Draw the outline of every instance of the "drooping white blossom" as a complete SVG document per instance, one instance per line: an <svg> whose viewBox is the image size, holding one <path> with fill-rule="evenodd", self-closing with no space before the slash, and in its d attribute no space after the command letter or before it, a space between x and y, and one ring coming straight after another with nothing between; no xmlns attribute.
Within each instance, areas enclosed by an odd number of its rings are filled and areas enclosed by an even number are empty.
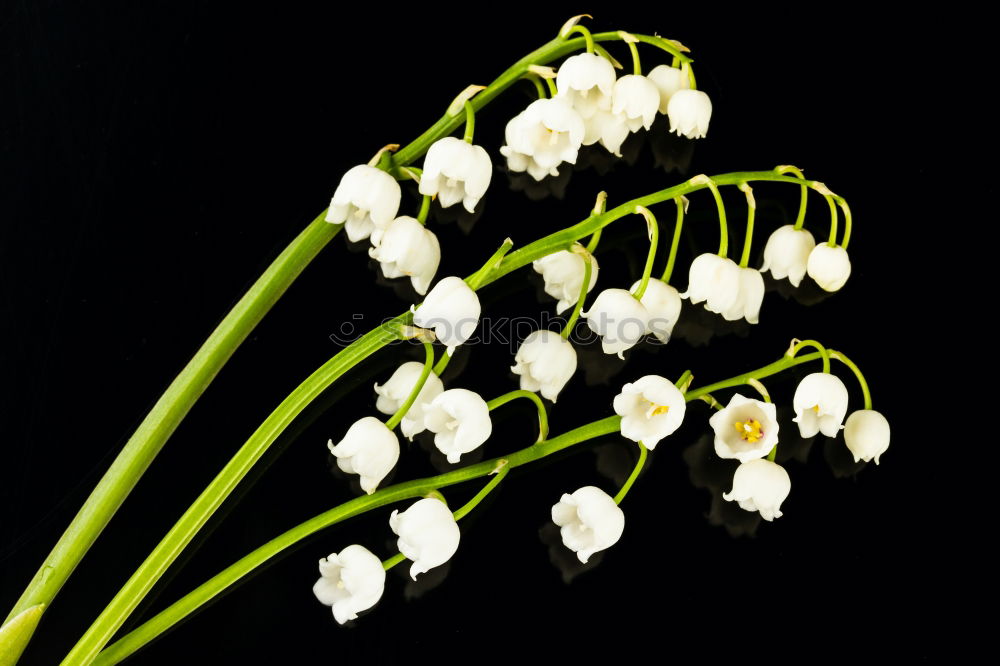
<svg viewBox="0 0 1000 666"><path fill-rule="evenodd" d="M410 573L412 579L416 580L417 575L428 571L447 562L457 551L460 540L460 530L452 513L443 502L435 498L425 498L418 501L402 512L396 510L392 512L389 522L391 530L398 536L397 545L399 552L412 562Z"/></svg>
<svg viewBox="0 0 1000 666"><path fill-rule="evenodd" d="M624 529L625 516L623 512L609 495L602 490L592 486L585 486L570 494L564 494L559 502L552 507L552 520L559 527L562 539L566 547L574 551L581 562L586 563L593 554L611 547L620 539Z"/></svg>
<svg viewBox="0 0 1000 666"><path fill-rule="evenodd" d="M565 98L558 97L550 99L541 99L531 103L527 108L508 123L505 130L505 145L499 150L507 158L509 170L517 172L527 171L535 180L557 175L559 165L563 163L575 164L585 133L584 121Z"/></svg>
<svg viewBox="0 0 1000 666"><path fill-rule="evenodd" d="M344 437L335 445L331 439L328 443L328 448L337 459L338 467L347 474L359 474L362 489L369 495L376 491L378 485L392 469L398 461L400 450L397 437L386 425L374 417L368 416L360 419L351 425Z"/></svg>
<svg viewBox="0 0 1000 666"><path fill-rule="evenodd" d="M732 260L710 253L704 253L695 258L690 266L688 289L680 297L689 299L693 305L704 302L707 310L720 314L728 311L739 301L741 281L739 266Z"/></svg>
<svg viewBox="0 0 1000 666"><path fill-rule="evenodd" d="M655 375L647 375L631 383L625 384L619 394L615 396L613 404L615 412L621 416L621 434L628 439L642 443L648 450L653 450L659 441L676 431L682 424L686 408L686 401L683 393L668 379Z"/></svg>
<svg viewBox="0 0 1000 666"><path fill-rule="evenodd" d="M612 113L621 116L630 132L635 132L642 128L649 129L655 119L660 102L660 92L656 85L645 76L632 74L621 77L615 82L612 99Z"/></svg>
<svg viewBox="0 0 1000 666"><path fill-rule="evenodd" d="M355 242L368 238L376 228L385 228L397 216L401 198L401 188L394 178L381 169L366 165L359 165L350 169L342 178L332 198L325 220L330 223L345 224L344 228L350 241Z"/></svg>
<svg viewBox="0 0 1000 666"><path fill-rule="evenodd" d="M647 287L640 301L648 313L647 333L655 335L657 339L664 343L669 341L674 327L679 318L682 307L681 296L675 288L656 278L652 278L647 282ZM630 289L630 293L636 293L642 280L635 282Z"/></svg>
<svg viewBox="0 0 1000 666"><path fill-rule="evenodd" d="M581 313L591 330L602 337L602 348L605 354L616 354L623 359L623 352L638 343L646 333L649 315L644 306L629 292L623 289L612 288L602 291L594 301L588 312Z"/></svg>
<svg viewBox="0 0 1000 666"><path fill-rule="evenodd" d="M422 374L424 367L422 363L411 361L402 364L383 385L375 384L374 389L378 396L376 406L379 412L388 415L395 414L408 397ZM444 390L442 380L432 371L427 377L416 399L401 420L400 425L403 435L410 440L417 434L425 430L424 417L424 408Z"/></svg>
<svg viewBox="0 0 1000 666"><path fill-rule="evenodd" d="M577 363L577 354L571 343L556 332L547 330L538 330L531 333L522 343L515 356L515 364L511 369L513 373L520 376L520 389L539 392L547 399L556 402L559 393L576 371Z"/></svg>
<svg viewBox="0 0 1000 666"><path fill-rule="evenodd" d="M558 300L556 311L560 314L575 305L581 290L585 273L585 260L580 254L567 250L560 250L532 262L534 270L543 276L545 293ZM588 286L588 293L592 290L597 280L599 269L596 259L591 257L592 263L590 280Z"/></svg>
<svg viewBox="0 0 1000 666"><path fill-rule="evenodd" d="M690 85L689 76L679 68L663 64L653 68L646 77L655 84L659 92L660 98L658 110L662 115L667 113L669 102L675 93L681 90L689 89Z"/></svg>
<svg viewBox="0 0 1000 666"><path fill-rule="evenodd" d="M773 232L765 245L763 264L760 272L770 271L773 279L782 279L787 277L793 286L798 287L806 273L808 260L811 252L816 245L815 241L811 233L804 229L795 229L793 225L784 225Z"/></svg>
<svg viewBox="0 0 1000 666"><path fill-rule="evenodd" d="M834 292L842 288L851 274L851 263L846 250L840 246L833 247L825 242L814 247L810 253L807 264L807 271L810 277L825 291Z"/></svg>
<svg viewBox="0 0 1000 666"><path fill-rule="evenodd" d="M751 324L757 324L759 320L759 314L765 290L763 278L758 270L745 267L738 267L739 285L736 300L725 310L721 314L727 321L733 321L744 318Z"/></svg>
<svg viewBox="0 0 1000 666"><path fill-rule="evenodd" d="M363 546L355 544L319 560L319 571L321 576L313 586L313 592L321 603L331 606L335 620L340 624L357 618L357 614L374 606L382 596L387 575L380 559Z"/></svg>
<svg viewBox="0 0 1000 666"><path fill-rule="evenodd" d="M492 432L492 423L486 402L479 394L466 389L457 388L447 390L435 397L424 409L424 423L429 430L435 433L434 443L437 449L447 456L449 463L458 463L461 455L473 451L484 443Z"/></svg>
<svg viewBox="0 0 1000 666"><path fill-rule="evenodd" d="M708 95L700 90L683 89L674 93L669 99L667 112L670 123L670 131L690 139L704 138L707 134L712 112L712 104Z"/></svg>
<svg viewBox="0 0 1000 666"><path fill-rule="evenodd" d="M842 380L831 373L817 372L805 376L798 385L793 398L793 407L796 415L793 420L797 423L801 437L810 438L821 432L828 437L836 437L841 428L848 408L848 391Z"/></svg>
<svg viewBox="0 0 1000 666"><path fill-rule="evenodd" d="M886 417L876 410L865 409L853 412L847 419L844 429L844 437L846 445L853 455L856 463L862 460L868 463L872 458L878 466L880 457L889 447L890 439L890 427Z"/></svg>
<svg viewBox="0 0 1000 666"><path fill-rule="evenodd" d="M610 109L612 93L616 78L613 65L604 57L590 53L581 53L570 57L559 67L556 80L558 96L566 99L585 121L590 118L599 110Z"/></svg>
<svg viewBox="0 0 1000 666"><path fill-rule="evenodd" d="M457 346L465 343L472 335L478 323L481 312L479 297L460 277L450 276L441 279L427 295L424 301L413 310L413 322L417 327L434 329L437 339L448 347L448 352L452 353Z"/></svg>
<svg viewBox="0 0 1000 666"><path fill-rule="evenodd" d="M461 202L469 213L473 213L480 199L485 195L492 177L492 164L489 155L483 147L469 143L456 137L443 137L430 146L424 161L423 174L420 179L419 192L425 196L437 196L441 206L446 208Z"/></svg>
<svg viewBox="0 0 1000 666"><path fill-rule="evenodd" d="M369 256L379 261L384 275L390 279L406 276L410 277L413 288L421 295L425 294L437 271L441 257L440 246L436 235L414 218L406 216L401 216L392 221L383 231L376 229L371 236L374 246L369 249Z"/></svg>
<svg viewBox="0 0 1000 666"><path fill-rule="evenodd" d="M742 463L738 468L734 476L732 492L722 494L725 501L738 501L741 508L748 511L758 511L763 519L769 521L782 516L780 505L787 498L791 487L789 475L783 467L766 459L753 459Z"/></svg>

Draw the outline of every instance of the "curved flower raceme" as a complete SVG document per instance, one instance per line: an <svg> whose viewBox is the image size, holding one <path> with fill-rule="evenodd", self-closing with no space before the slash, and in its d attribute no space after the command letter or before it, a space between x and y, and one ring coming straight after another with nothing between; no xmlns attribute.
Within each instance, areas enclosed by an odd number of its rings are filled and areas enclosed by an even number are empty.
<svg viewBox="0 0 1000 666"><path fill-rule="evenodd" d="M469 143L456 137L443 137L430 146L424 161L423 174L420 179L419 190L420 194L428 196L437 196L442 207L449 207L461 202L469 213L473 213L478 202L485 194L491 181L492 165L489 155L483 147Z"/></svg>
<svg viewBox="0 0 1000 666"><path fill-rule="evenodd" d="M394 178L380 169L366 165L359 165L350 169L342 178L333 196L325 220L331 223L343 223L349 240L355 242L368 238L376 228L386 228L398 214L401 197L401 188Z"/></svg>
<svg viewBox="0 0 1000 666"><path fill-rule="evenodd" d="M694 305L705 301L705 306L709 311L721 314L728 311L736 305L740 298L741 278L739 266L733 260L710 253L704 253L695 258L689 269L689 282L687 291L681 294L681 298L688 298Z"/></svg>
<svg viewBox="0 0 1000 666"><path fill-rule="evenodd" d="M714 414L709 421L715 433L714 443L716 453L723 459L737 459L744 462L766 456L778 442L778 427L775 404L750 399L738 394L734 394L726 407Z"/></svg>
<svg viewBox="0 0 1000 666"><path fill-rule="evenodd" d="M507 158L509 170L517 172L527 171L535 180L541 180L547 176L558 175L558 166L564 162L575 164L585 133L584 121L566 98L557 97L550 99L541 99L531 103L526 109L508 123L505 130L505 145L499 150Z"/></svg>
<svg viewBox="0 0 1000 666"><path fill-rule="evenodd" d="M848 408L848 391L842 380L830 373L817 372L805 376L796 389L793 399L793 407L796 415L793 421L797 423L801 437L810 438L821 432L828 437L835 437L841 428Z"/></svg>
<svg viewBox="0 0 1000 666"><path fill-rule="evenodd" d="M721 314L727 321L733 321L744 318L751 324L757 324L759 320L759 314L765 290L763 278L759 270L738 266L739 286L736 300L725 310Z"/></svg>
<svg viewBox="0 0 1000 666"><path fill-rule="evenodd" d="M630 132L635 132L642 128L649 129L655 119L661 100L660 92L657 86L647 77L633 74L621 77L615 83L613 93L611 110L613 114L620 115L623 119Z"/></svg>
<svg viewBox="0 0 1000 666"><path fill-rule="evenodd" d="M580 53L566 59L558 70L556 81L559 97L564 97L584 120L591 118L598 110L608 110L611 105L611 98L616 76L613 65L604 57L590 53Z"/></svg>
<svg viewBox="0 0 1000 666"><path fill-rule="evenodd" d="M452 513L443 502L435 498L424 498L416 502L403 512L393 511L389 519L390 528L398 536L397 547L402 554L413 562L410 568L411 577L414 581L418 575L447 562L457 551L460 540L460 530Z"/></svg>
<svg viewBox="0 0 1000 666"><path fill-rule="evenodd" d="M425 294L439 266L441 255L439 243L435 234L427 229L414 217L401 216L392 221L384 230L377 229L372 232L371 237L374 247L369 249L369 256L379 261L385 277L391 279L409 275L414 290L421 295Z"/></svg>
<svg viewBox="0 0 1000 666"><path fill-rule="evenodd" d="M357 619L358 613L374 606L383 594L386 576L386 572L380 559L363 546L354 544L319 561L319 569L321 576L313 586L313 592L321 603L331 606L335 620L340 624Z"/></svg>
<svg viewBox="0 0 1000 666"><path fill-rule="evenodd" d="M670 123L670 131L690 139L704 138L707 134L712 112L712 104L708 95L702 91L698 90L682 89L672 95L668 103L667 113Z"/></svg>
<svg viewBox="0 0 1000 666"><path fill-rule="evenodd" d="M336 458L339 468L347 474L359 474L362 489L369 495L376 491L378 485L392 469L398 461L400 450L397 437L386 425L374 417L368 416L356 421L348 430L344 437L336 444L330 439L327 447Z"/></svg>
<svg viewBox="0 0 1000 666"><path fill-rule="evenodd" d="M885 416L874 410L866 409L853 412L847 419L844 429L844 437L846 445L853 455L856 463L862 460L868 463L872 458L878 466L880 457L889 447L890 437L890 426Z"/></svg>
<svg viewBox="0 0 1000 666"><path fill-rule="evenodd" d="M413 321L416 326L434 329L437 339L447 346L449 353L469 339L477 326L481 312L479 297L460 277L450 276L444 278L437 283L420 305L413 308Z"/></svg>
<svg viewBox="0 0 1000 666"><path fill-rule="evenodd" d="M621 434L632 441L641 442L648 450L653 450L660 440L668 436L678 429L682 423L686 408L686 401L682 392L671 382L663 377L655 375L647 375L633 382L624 385L621 392L615 397L613 405L616 413L621 416Z"/></svg>
<svg viewBox="0 0 1000 666"><path fill-rule="evenodd" d="M492 433L492 423L487 405L480 395L472 391L458 388L445 391L437 396L424 409L424 421L427 429L435 433L434 442L439 451L447 456L448 461L453 464L459 462L462 454L470 452L482 445Z"/></svg>
<svg viewBox="0 0 1000 666"><path fill-rule="evenodd" d="M793 286L798 287L806 273L809 256L816 244L812 234L804 229L795 229L793 225L784 225L773 232L766 243L763 255L763 264L760 272L770 271L773 279L782 279L787 277Z"/></svg>
<svg viewBox="0 0 1000 666"><path fill-rule="evenodd" d="M846 250L840 246L833 247L828 244L824 243L813 248L809 255L807 265L807 271L810 277L825 291L834 292L842 288L851 274L851 264Z"/></svg>
<svg viewBox="0 0 1000 666"><path fill-rule="evenodd" d="M394 414L406 400L422 374L424 364L414 361L402 363L384 385L374 384L374 390L378 396L376 406L379 412L388 415ZM400 425L403 435L410 440L417 434L425 430L424 417L424 408L444 390L442 380L432 371L427 377L416 399L401 420Z"/></svg>
<svg viewBox="0 0 1000 666"><path fill-rule="evenodd" d="M647 324L647 333L655 335L660 342L667 343L670 339L673 329L679 318L682 306L680 294L675 288L658 279L652 278L648 281L646 290L640 300L641 304L646 308L649 318ZM641 284L641 280L635 282L629 291L634 294Z"/></svg>
<svg viewBox="0 0 1000 666"><path fill-rule="evenodd" d="M559 393L575 372L577 367L577 354L571 343L556 332L545 330L538 330L530 334L519 347L515 357L515 364L511 369L513 373L520 376L520 388L528 391L541 392L542 396L555 403Z"/></svg>
<svg viewBox="0 0 1000 666"><path fill-rule="evenodd" d="M564 494L559 502L552 507L552 520L560 529L561 538L566 547L576 552L580 562L586 563L593 554L606 549L617 543L623 533L625 518L623 512L609 495L600 489L592 486L585 486L570 494Z"/></svg>
<svg viewBox="0 0 1000 666"><path fill-rule="evenodd" d="M532 262L532 268L543 276L545 293L558 300L556 311L560 314L573 306L579 297L585 273L585 260L580 254L567 250L560 250ZM588 293L592 290L597 280L599 269L596 259L591 256L592 265Z"/></svg>
<svg viewBox="0 0 1000 666"><path fill-rule="evenodd" d="M782 516L780 506L790 492L791 485L788 473L782 466L764 459L754 459L744 462L738 467L733 480L733 488L731 492L722 494L725 501L737 501L742 509L749 511L758 511L763 519L769 521Z"/></svg>
<svg viewBox="0 0 1000 666"><path fill-rule="evenodd" d="M670 100L677 91L689 89L690 85L689 77L681 69L662 64L653 68L646 77L658 88L660 100L658 110L662 115L667 113Z"/></svg>
<svg viewBox="0 0 1000 666"><path fill-rule="evenodd" d="M616 354L623 359L623 352L638 343L646 333L649 314L639 300L626 290L613 288L602 291L596 298L588 312L581 313L591 330L602 337L602 348L605 354Z"/></svg>

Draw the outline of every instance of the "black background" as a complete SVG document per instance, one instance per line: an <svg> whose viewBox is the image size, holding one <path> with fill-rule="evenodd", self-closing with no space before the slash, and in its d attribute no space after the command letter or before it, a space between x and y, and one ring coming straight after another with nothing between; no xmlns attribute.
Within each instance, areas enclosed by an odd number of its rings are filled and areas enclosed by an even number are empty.
<svg viewBox="0 0 1000 666"><path fill-rule="evenodd" d="M800 442L785 411L781 443L794 486L778 522L763 525L718 500L733 470L711 458L707 405L691 404L684 428L663 443L626 503L626 535L587 572L560 570L550 560L548 509L562 493L592 483L613 492L631 466L634 446L614 436L517 473L463 523L462 545L454 560L415 589L398 566L377 609L342 629L312 595L316 559L356 541L387 557L393 550L384 510L321 533L241 585L135 658L136 663L413 662L547 654L569 658L630 655L640 644L664 657L693 653L708 659L746 655L799 660L817 652L850 655L863 635L876 651L928 656L942 635L925 629L948 610L940 601L937 503L923 493L934 480L921 398L910 396L920 377L893 342L918 332L931 288L909 289L900 273L917 229L935 218L932 209L914 204L938 161L918 96L930 68L912 68L898 26L852 11L811 14L801 7L750 12L490 6L352 7L348 17L334 8L223 6L192 2L91 4L41 1L6 7L0 15L0 292L4 439L0 484L0 604L8 608L135 426L222 315L303 225L325 206L341 174L388 142L406 143L433 122L466 84L484 83L551 36L574 10L592 9L594 30L622 28L680 39L692 49L700 87L711 95L715 110L707 140L670 144L691 160L681 172L658 168L647 140L632 143L634 158L611 165L589 150L560 193L537 201L511 186L498 152L506 121L533 98L529 84L517 85L479 116L476 135L498 165L479 219L431 223L444 248L440 276L474 271L506 235L520 245L585 217L599 188L612 205L695 175L796 164L849 199L855 213L851 280L841 292L825 299L808 280L799 294L769 289L758 326L728 326L687 306L676 339L664 347L642 345L620 363L586 347L579 372L550 414L554 434L607 414L620 385L650 372L673 376L690 367L698 384L714 381L779 358L792 337L820 339L852 356L868 374L876 405L892 423L893 443L879 468L852 465L841 440ZM339 349L328 337L356 312L361 330L415 302L413 292L384 284L363 249L336 238L243 345L181 427L49 610L23 663L56 663L165 531L265 416L299 381ZM371 385L420 350L394 346L353 371L301 418L236 496L135 615L145 619L243 554L297 523L355 495L356 489L332 473L325 441L374 409ZM445 375L446 385L471 388L491 397L515 387L508 344L465 347ZM600 246L601 287L626 286L639 275L646 248L639 218L615 225ZM553 309L534 272L524 270L482 292L486 316L537 316ZM696 193L674 283L683 287L692 251L710 250L717 239L711 197ZM515 403L498 411L489 456L520 448L535 437L530 406ZM797 189L761 184L755 262L771 229L795 217ZM402 480L435 472L423 442L412 445L392 478ZM766 382L777 403L789 404L798 372ZM742 196L728 192L734 248L742 247ZM806 225L820 238L829 227L824 203L816 196ZM402 212L414 214L418 197L405 187ZM646 69L663 61L654 49L642 48ZM475 489L471 485L448 492L455 505ZM861 397L850 374L843 374L857 407Z"/></svg>

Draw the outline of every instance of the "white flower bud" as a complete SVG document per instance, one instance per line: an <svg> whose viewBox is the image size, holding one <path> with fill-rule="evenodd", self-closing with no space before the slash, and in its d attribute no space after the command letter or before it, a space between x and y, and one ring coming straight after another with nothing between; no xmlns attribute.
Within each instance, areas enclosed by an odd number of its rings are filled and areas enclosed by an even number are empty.
<svg viewBox="0 0 1000 666"><path fill-rule="evenodd" d="M341 624L357 618L357 614L374 606L383 594L386 576L381 560L362 545L352 545L319 561L319 569L321 576L313 586L313 592L321 603L331 606L335 620Z"/></svg>
<svg viewBox="0 0 1000 666"><path fill-rule="evenodd" d="M712 112L712 104L708 95L701 90L678 90L669 100L667 111L670 122L670 131L691 139L698 138L704 138L707 134Z"/></svg>
<svg viewBox="0 0 1000 666"><path fill-rule="evenodd" d="M773 279L782 279L787 277L793 286L798 287L806 273L809 256L816 244L812 234L804 229L795 229L793 225L785 225L774 231L769 238L765 246L763 264L760 272L770 271Z"/></svg>
<svg viewBox="0 0 1000 666"><path fill-rule="evenodd" d="M866 409L853 412L848 418L844 430L844 437L846 445L853 454L855 462L863 461L868 462L874 459L875 463L879 465L879 457L889 448L890 436L890 427L888 421L881 413L874 410Z"/></svg>
<svg viewBox="0 0 1000 666"><path fill-rule="evenodd" d="M368 495L376 491L378 485L392 469L398 461L400 450L397 436L375 417L368 416L356 421L348 430L344 437L335 445L331 439L328 443L328 448L337 459L338 467L347 474L359 474L361 487Z"/></svg>
<svg viewBox="0 0 1000 666"><path fill-rule="evenodd" d="M734 476L732 492L722 494L725 501L737 501L742 509L749 511L759 511L761 517L768 521L781 516L780 506L790 492L790 478L786 470L776 463L763 459L754 459L741 463Z"/></svg>
<svg viewBox="0 0 1000 666"><path fill-rule="evenodd" d="M798 424L801 437L810 438L821 432L828 437L835 437L841 428L848 408L848 391L842 380L830 373L817 372L810 374L803 378L797 387L793 399L793 406L796 416L792 420Z"/></svg>
<svg viewBox="0 0 1000 666"><path fill-rule="evenodd" d="M478 296L460 277L451 276L441 279L428 294L423 302L414 310L413 321L416 326L434 329L437 339L447 346L449 355L459 345L464 344L472 335L478 323L481 312L481 307Z"/></svg>
<svg viewBox="0 0 1000 666"><path fill-rule="evenodd" d="M815 246L809 255L807 266L807 271L810 277L825 291L834 292L842 288L851 274L851 264L846 250L841 247L832 247L826 243Z"/></svg>

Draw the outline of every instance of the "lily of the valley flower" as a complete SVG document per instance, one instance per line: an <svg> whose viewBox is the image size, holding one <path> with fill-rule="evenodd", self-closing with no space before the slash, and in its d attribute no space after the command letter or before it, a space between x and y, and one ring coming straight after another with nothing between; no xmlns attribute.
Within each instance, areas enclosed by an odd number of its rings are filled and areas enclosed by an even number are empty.
<svg viewBox="0 0 1000 666"><path fill-rule="evenodd" d="M331 606L335 620L340 624L356 619L358 613L374 606L383 594L386 576L385 570L380 559L363 546L355 544L319 560L319 569L321 576L313 586L313 592L321 603Z"/></svg>
<svg viewBox="0 0 1000 666"><path fill-rule="evenodd" d="M406 400L422 374L424 364L412 361L402 364L384 385L375 384L374 389L377 395L376 407L382 414L393 415ZM400 422L401 432L410 440L426 428L424 421L424 408L444 390L442 380L432 372L428 376L416 399Z"/></svg>
<svg viewBox="0 0 1000 666"><path fill-rule="evenodd" d="M445 137L435 142L428 150L425 160L419 186L419 192L424 195L437 197L442 207L449 207L461 202L469 213L473 213L477 204L487 191L492 175L492 165L489 155L483 147L474 145L455 137Z"/></svg>
<svg viewBox="0 0 1000 666"><path fill-rule="evenodd" d="M445 391L433 399L424 409L424 423L429 430L435 433L434 444L445 455L450 463L458 463L462 454L470 452L482 445L492 433L492 423L487 404L480 395L472 391L458 388Z"/></svg>
<svg viewBox="0 0 1000 666"><path fill-rule="evenodd" d="M666 343L670 340L673 329L679 318L682 306L681 297L675 288L658 279L652 278L647 282L647 287L640 301L647 311L649 319L647 323L647 332L656 336L661 342ZM630 289L630 292L635 293L641 284L641 280L635 282Z"/></svg>
<svg viewBox="0 0 1000 666"><path fill-rule="evenodd" d="M821 432L828 437L836 437L842 426L848 407L848 391L842 380L830 373L817 372L808 375L798 384L793 399L793 407L796 415L793 421L798 424L801 437L810 438Z"/></svg>
<svg viewBox="0 0 1000 666"><path fill-rule="evenodd" d="M418 575L447 562L457 551L460 539L460 531L452 513L443 502L435 498L423 498L401 513L397 510L393 511L389 519L390 528L398 537L397 545L400 552L414 563L410 567L411 578L415 580Z"/></svg>
<svg viewBox="0 0 1000 666"><path fill-rule="evenodd" d="M379 261L385 277L391 279L409 275L414 290L421 295L425 294L439 266L441 255L439 243L435 234L411 217L401 216L392 221L384 231L377 229L373 231L371 237L375 246L369 249L369 256Z"/></svg>
<svg viewBox="0 0 1000 666"><path fill-rule="evenodd" d="M851 264L846 250L840 246L832 247L825 243L816 246L810 253L807 264L807 271L810 277L825 291L834 292L842 288L851 274Z"/></svg>
<svg viewBox="0 0 1000 666"><path fill-rule="evenodd" d="M757 324L759 320L759 313L765 290L763 278L760 272L755 269L743 267L738 267L739 287L736 300L725 310L721 314L727 321L733 321L744 318L751 324Z"/></svg>
<svg viewBox="0 0 1000 666"><path fill-rule="evenodd" d="M660 97L660 101L658 109L661 114L667 114L669 101L677 91L689 89L690 85L689 77L679 68L671 67L662 63L651 70L647 77L657 87Z"/></svg>
<svg viewBox="0 0 1000 666"><path fill-rule="evenodd" d="M598 142L610 152L618 157L622 157L621 146L630 133L623 115L614 113L609 110L601 109L585 121L585 133L582 145L591 145Z"/></svg>
<svg viewBox="0 0 1000 666"><path fill-rule="evenodd" d="M676 431L682 424L686 408L686 401L682 392L671 382L662 376L648 375L624 385L621 392L615 397L613 405L616 413L621 416L621 434L632 441L641 442L648 450L653 450L659 441Z"/></svg>
<svg viewBox="0 0 1000 666"><path fill-rule="evenodd" d="M731 492L722 494L725 501L737 501L742 509L749 511L759 511L761 517L768 521L781 516L780 506L790 492L791 485L788 473L782 466L764 459L753 459L742 463L737 469L733 481L733 488Z"/></svg>
<svg viewBox="0 0 1000 666"><path fill-rule="evenodd" d="M728 311L738 302L740 294L741 278L739 266L731 260L708 252L695 258L690 267L688 289L680 297L689 298L692 304L704 302L707 310L720 314Z"/></svg>
<svg viewBox="0 0 1000 666"><path fill-rule="evenodd" d="M327 223L344 223L344 228L350 241L355 242L368 238L376 228L385 228L397 215L401 198L401 188L394 178L380 169L366 165L359 165L350 169L342 178L332 198L326 218Z"/></svg>
<svg viewBox="0 0 1000 666"><path fill-rule="evenodd" d="M890 436L890 427L886 418L878 411L866 409L853 412L847 419L844 430L845 443L854 456L855 462L863 461L868 462L874 459L875 463L879 465L879 457L889 448Z"/></svg>
<svg viewBox="0 0 1000 666"><path fill-rule="evenodd" d="M625 520L624 513L609 495L600 489L592 486L585 486L570 494L564 494L559 502L552 507L552 520L559 528L564 545L576 553L580 562L586 563L593 554L606 549L617 543L623 533Z"/></svg>
<svg viewBox="0 0 1000 666"><path fill-rule="evenodd" d="M558 300L556 311L560 314L575 305L581 289L585 273L585 260L580 254L566 250L560 250L532 262L533 270L543 275L545 293ZM591 256L592 264L588 293L592 290L596 283L599 270L596 259Z"/></svg>
<svg viewBox="0 0 1000 666"><path fill-rule="evenodd" d="M418 327L434 329L437 339L447 346L448 352L452 353L457 346L463 344L470 338L478 323L481 312L479 297L460 277L450 276L444 278L437 283L420 305L413 310L413 322Z"/></svg>
<svg viewBox="0 0 1000 666"><path fill-rule="evenodd" d="M723 459L737 459L744 462L766 456L778 442L778 427L775 404L750 399L738 394L734 394L726 407L714 414L709 420L715 434L714 443L716 453Z"/></svg>
<svg viewBox="0 0 1000 666"><path fill-rule="evenodd" d="M806 273L809 256L816 244L812 234L804 229L795 229L793 225L784 225L773 232L765 245L763 263L761 272L770 271L773 279L782 279L787 277L793 286L798 287Z"/></svg>
<svg viewBox="0 0 1000 666"><path fill-rule="evenodd" d="M336 458L339 468L347 474L359 474L362 489L369 495L376 491L378 485L397 463L400 453L399 443L395 434L383 423L374 417L368 416L356 421L348 430L344 437L335 445L331 439L328 443L328 448Z"/></svg>
<svg viewBox="0 0 1000 666"><path fill-rule="evenodd" d="M649 314L639 300L626 290L613 288L602 291L596 298L588 312L581 313L591 330L602 337L602 350L607 354L616 354L623 359L623 352L638 343L646 333Z"/></svg>
<svg viewBox="0 0 1000 666"><path fill-rule="evenodd" d="M614 67L606 58L590 53L582 53L567 58L558 70L556 81L559 97L565 97L584 120L591 118L599 109L608 110L611 105L611 97L616 78Z"/></svg>
<svg viewBox="0 0 1000 666"><path fill-rule="evenodd" d="M558 333L547 330L538 330L530 334L521 345L515 356L515 364L511 369L513 373L520 376L520 389L539 392L547 399L556 402L559 393L576 371L577 363L577 354L571 343Z"/></svg>
<svg viewBox="0 0 1000 666"><path fill-rule="evenodd" d="M655 119L660 102L660 92L656 85L645 76L632 74L621 77L614 84L611 113L621 116L630 132L635 132L642 128L649 129Z"/></svg>
<svg viewBox="0 0 1000 666"><path fill-rule="evenodd" d="M667 113L670 121L670 131L690 139L699 138L704 138L707 134L712 112L712 104L708 95L702 91L698 90L682 89L672 95L668 103Z"/></svg>
<svg viewBox="0 0 1000 666"><path fill-rule="evenodd" d="M527 171L535 180L558 175L558 166L564 162L575 164L585 133L584 121L565 98L558 97L550 99L541 99L531 103L526 109L508 123L505 130L505 145L499 150L507 158L509 170L517 172Z"/></svg>

